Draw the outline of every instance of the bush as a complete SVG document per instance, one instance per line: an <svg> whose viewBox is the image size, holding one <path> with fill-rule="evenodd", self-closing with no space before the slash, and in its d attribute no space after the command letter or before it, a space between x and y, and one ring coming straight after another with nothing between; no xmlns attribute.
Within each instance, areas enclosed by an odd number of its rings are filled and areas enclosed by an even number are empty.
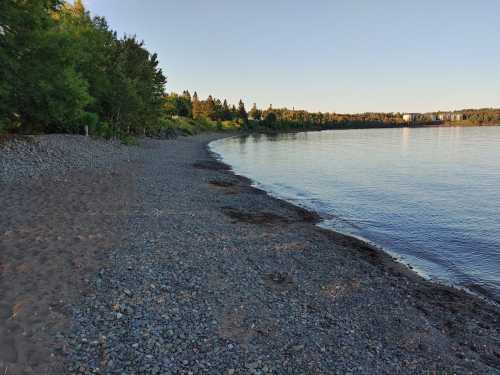
<svg viewBox="0 0 500 375"><path fill-rule="evenodd" d="M134 145L138 145L138 140L136 137L129 135L123 135L120 139L121 143L124 145L130 146Z"/></svg>
<svg viewBox="0 0 500 375"><path fill-rule="evenodd" d="M94 129L90 129L91 134L108 139L113 138L114 134L112 127L106 122L101 122L97 124L96 124Z"/></svg>
<svg viewBox="0 0 500 375"><path fill-rule="evenodd" d="M7 132L7 126L4 122L3 124L0 120L0 135L2 134L6 134Z"/></svg>
<svg viewBox="0 0 500 375"><path fill-rule="evenodd" d="M99 119L98 115L94 113L88 112L86 112L82 117L81 122L83 130L87 125L89 128L89 133L93 135L96 130L98 125Z"/></svg>

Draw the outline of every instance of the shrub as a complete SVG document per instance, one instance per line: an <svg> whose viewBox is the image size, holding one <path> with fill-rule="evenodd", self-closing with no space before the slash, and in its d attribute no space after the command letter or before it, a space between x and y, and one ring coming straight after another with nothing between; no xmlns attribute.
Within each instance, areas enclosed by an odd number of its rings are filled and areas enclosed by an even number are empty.
<svg viewBox="0 0 500 375"><path fill-rule="evenodd" d="M129 135L123 135L120 139L121 143L124 145L130 146L134 145L138 145L138 140L136 137Z"/></svg>

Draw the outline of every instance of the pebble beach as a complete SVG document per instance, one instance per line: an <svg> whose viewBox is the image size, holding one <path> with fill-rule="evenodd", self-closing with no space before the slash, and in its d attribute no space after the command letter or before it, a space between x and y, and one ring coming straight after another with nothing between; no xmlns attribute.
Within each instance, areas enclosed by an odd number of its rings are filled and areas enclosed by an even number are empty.
<svg viewBox="0 0 500 375"><path fill-rule="evenodd" d="M383 252L363 242L317 226L318 215L272 197L251 186L251 181L235 174L211 155L206 144L226 134L205 134L168 140L141 140L136 147L78 136L52 135L6 139L0 145L0 375L29 374L479 374L500 374L500 308L464 291L428 282Z"/></svg>

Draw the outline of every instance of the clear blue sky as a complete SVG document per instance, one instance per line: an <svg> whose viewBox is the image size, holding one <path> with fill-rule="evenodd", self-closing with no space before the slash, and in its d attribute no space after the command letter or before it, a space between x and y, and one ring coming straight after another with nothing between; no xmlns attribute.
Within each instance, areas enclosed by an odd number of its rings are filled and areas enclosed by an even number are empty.
<svg viewBox="0 0 500 375"><path fill-rule="evenodd" d="M500 0L310 0L255 0L251 1L225 0L83 0L92 13L105 16L112 27L120 33L135 34L146 42L148 49L158 53L162 67L168 77L167 91L197 90L201 98L211 94L234 103L241 97L249 107L255 101L259 107L266 107L271 103L276 107L287 106L315 111L350 112L381 111L424 111L478 107L500 107Z"/></svg>

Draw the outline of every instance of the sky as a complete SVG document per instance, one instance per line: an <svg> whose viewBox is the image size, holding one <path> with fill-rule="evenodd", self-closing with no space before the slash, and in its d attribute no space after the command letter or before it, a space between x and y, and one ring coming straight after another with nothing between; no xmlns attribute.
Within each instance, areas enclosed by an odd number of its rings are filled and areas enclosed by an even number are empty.
<svg viewBox="0 0 500 375"><path fill-rule="evenodd" d="M134 34L146 43L148 50L158 53L161 66L168 79L167 92L197 91L201 98L211 95L236 103L241 98L249 106L256 102L259 108L284 107L316 111L344 113L375 112L419 112L500 106L500 0L251 0L83 0L91 14L106 16L111 27L121 34Z"/></svg>

